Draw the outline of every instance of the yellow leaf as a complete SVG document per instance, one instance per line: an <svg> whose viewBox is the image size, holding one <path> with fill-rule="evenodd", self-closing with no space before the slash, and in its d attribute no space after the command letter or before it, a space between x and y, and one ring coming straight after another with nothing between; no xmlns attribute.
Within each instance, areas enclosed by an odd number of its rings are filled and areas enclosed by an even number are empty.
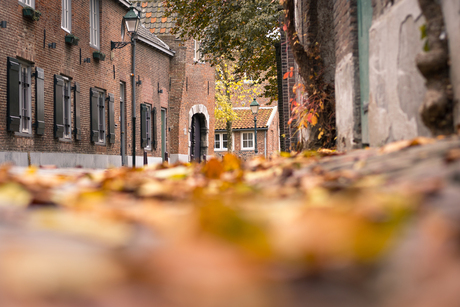
<svg viewBox="0 0 460 307"><path fill-rule="evenodd" d="M318 120L316 116L314 115L312 115L311 120L311 125L314 126L317 124Z"/></svg>
<svg viewBox="0 0 460 307"><path fill-rule="evenodd" d="M323 134L323 132L321 131L318 136L318 139L322 139L321 138Z"/></svg>

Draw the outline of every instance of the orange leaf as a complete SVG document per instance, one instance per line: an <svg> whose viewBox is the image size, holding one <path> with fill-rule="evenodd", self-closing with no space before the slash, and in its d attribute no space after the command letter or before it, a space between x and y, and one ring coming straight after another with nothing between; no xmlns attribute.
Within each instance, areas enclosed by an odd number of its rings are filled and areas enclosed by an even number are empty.
<svg viewBox="0 0 460 307"><path fill-rule="evenodd" d="M289 76L289 72L287 72L283 75L283 79L287 79Z"/></svg>

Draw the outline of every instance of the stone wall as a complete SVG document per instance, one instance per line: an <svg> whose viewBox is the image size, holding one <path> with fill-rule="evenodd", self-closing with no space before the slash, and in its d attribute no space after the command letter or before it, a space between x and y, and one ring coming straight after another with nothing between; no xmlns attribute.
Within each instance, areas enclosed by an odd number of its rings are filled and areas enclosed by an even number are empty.
<svg viewBox="0 0 460 307"><path fill-rule="evenodd" d="M415 58L418 53L422 51L423 42L420 38L420 32L419 28L424 22L417 0L406 0L398 2L392 6L388 6L385 12L373 21L370 31L369 56L369 76L370 86L369 109L369 134L371 146L380 146L389 142L404 139L408 139L418 136L429 136L429 131L422 123L418 112L424 98L425 90L424 79L416 68Z"/></svg>

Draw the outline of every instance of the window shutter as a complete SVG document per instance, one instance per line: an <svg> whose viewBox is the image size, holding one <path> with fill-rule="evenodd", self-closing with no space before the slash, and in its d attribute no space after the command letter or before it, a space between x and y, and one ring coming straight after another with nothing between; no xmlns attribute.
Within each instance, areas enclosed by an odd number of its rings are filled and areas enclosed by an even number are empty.
<svg viewBox="0 0 460 307"><path fill-rule="evenodd" d="M44 70L40 68L36 67L36 74L35 72L36 81L35 79L36 85L36 96L35 94L36 100L36 133L39 135L44 135L45 122L44 119Z"/></svg>
<svg viewBox="0 0 460 307"><path fill-rule="evenodd" d="M90 103L91 131L91 141L95 143L99 142L98 115L99 115L98 110L99 105L98 104L98 100L99 96L98 92L91 88L90 91Z"/></svg>
<svg viewBox="0 0 460 307"><path fill-rule="evenodd" d="M141 104L141 148L143 148L147 147L147 137L146 128L147 130L146 123L146 117L147 109L145 105L143 104Z"/></svg>
<svg viewBox="0 0 460 307"><path fill-rule="evenodd" d="M20 130L20 111L19 92L19 88L20 83L19 79L20 67L19 63L16 59L8 57L8 62L7 85L7 110L8 116L7 121L8 131L19 132Z"/></svg>
<svg viewBox="0 0 460 307"><path fill-rule="evenodd" d="M74 131L75 135L75 139L79 141L81 140L81 129L80 110L80 87L79 83L75 82L74 95L74 109L75 125L75 129Z"/></svg>
<svg viewBox="0 0 460 307"><path fill-rule="evenodd" d="M154 107L152 111L152 146L153 150L156 150L157 148L157 133L156 124L157 126L156 117L156 108Z"/></svg>
<svg viewBox="0 0 460 307"><path fill-rule="evenodd" d="M60 75L54 75L54 124L55 122L54 130L56 138L64 138L64 127L63 104L63 93L64 81Z"/></svg>
<svg viewBox="0 0 460 307"><path fill-rule="evenodd" d="M109 142L112 144L116 143L115 142L115 125L114 106L114 96L113 94L109 94L109 103L108 107L109 115Z"/></svg>

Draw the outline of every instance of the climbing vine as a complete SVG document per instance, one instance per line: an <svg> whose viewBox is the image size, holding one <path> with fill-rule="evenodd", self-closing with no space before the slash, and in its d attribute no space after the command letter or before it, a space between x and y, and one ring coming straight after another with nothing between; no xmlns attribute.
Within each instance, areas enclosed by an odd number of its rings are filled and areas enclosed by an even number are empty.
<svg viewBox="0 0 460 307"><path fill-rule="evenodd" d="M307 44L303 45L300 40L295 27L295 23L294 0L279 0L284 9L285 17L283 29L286 33L296 62L298 66L297 72L304 82L294 86L293 90L296 95L297 99L292 98L290 102L291 112L291 118L289 124L294 123L297 127L297 133L302 134L301 143L302 148L317 148L321 147L330 148L335 147L336 135L335 112L335 91L333 86L324 81L324 75L325 71L324 62L321 56L321 47L318 42L312 41ZM285 78L293 76L294 70L293 68L283 76Z"/></svg>

